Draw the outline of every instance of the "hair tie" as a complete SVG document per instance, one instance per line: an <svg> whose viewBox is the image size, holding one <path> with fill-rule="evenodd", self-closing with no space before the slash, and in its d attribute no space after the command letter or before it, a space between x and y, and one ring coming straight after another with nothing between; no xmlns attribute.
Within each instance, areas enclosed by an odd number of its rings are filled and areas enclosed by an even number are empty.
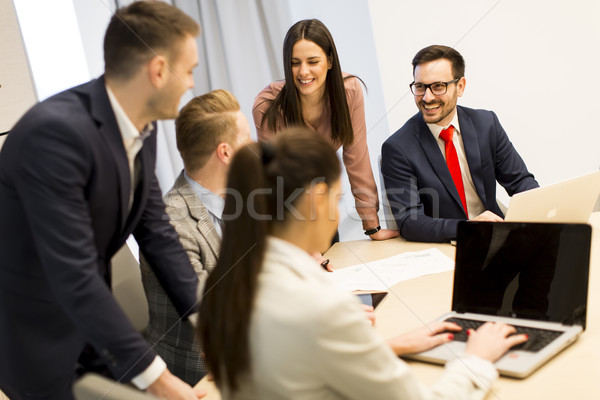
<svg viewBox="0 0 600 400"><path fill-rule="evenodd" d="M263 165L268 165L273 159L275 155L275 149L272 143L268 142L261 142L261 151L262 161Z"/></svg>

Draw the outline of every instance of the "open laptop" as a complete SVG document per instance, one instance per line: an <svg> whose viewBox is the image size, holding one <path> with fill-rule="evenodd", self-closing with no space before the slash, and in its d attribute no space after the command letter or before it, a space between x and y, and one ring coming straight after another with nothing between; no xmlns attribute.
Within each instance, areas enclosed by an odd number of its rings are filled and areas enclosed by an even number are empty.
<svg viewBox="0 0 600 400"><path fill-rule="evenodd" d="M551 185L534 189L516 194L512 196L504 221L533 222L554 222L587 223L600 194L600 170L596 172L558 183Z"/></svg>
<svg viewBox="0 0 600 400"><path fill-rule="evenodd" d="M464 351L468 327L475 329L485 321L501 321L517 327L517 333L526 333L530 336L527 342L514 347L494 364L502 375L520 378L526 377L574 341L585 328L586 320L591 236L591 227L585 224L541 223L503 223L465 221L459 222L452 303L452 311L440 317L440 321L449 319L463 326L463 331L455 334L455 339L451 342L428 351L406 356L411 359L444 364Z"/></svg>

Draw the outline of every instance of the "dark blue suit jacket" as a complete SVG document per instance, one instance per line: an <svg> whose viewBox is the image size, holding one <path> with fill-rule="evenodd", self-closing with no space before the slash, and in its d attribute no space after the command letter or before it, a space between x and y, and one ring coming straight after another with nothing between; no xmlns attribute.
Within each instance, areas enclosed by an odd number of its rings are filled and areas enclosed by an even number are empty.
<svg viewBox="0 0 600 400"><path fill-rule="evenodd" d="M408 121L383 144L381 167L388 199L401 235L408 240L434 242L455 240L458 222L467 218L444 158L437 143L419 112ZM466 157L476 190L486 209L502 217L496 198L496 180L504 187L510 196L539 186L508 138L494 113L486 110L476 110L458 106L457 111Z"/></svg>
<svg viewBox="0 0 600 400"><path fill-rule="evenodd" d="M105 89L104 79L100 78L52 97L30 109L11 131L0 154L0 349L0 386L8 392L41 396L59 392L72 383L76 364L84 346L91 345L116 379L128 381L148 367L156 354L131 324L113 297L110 286L110 260L132 232L150 264L181 316L189 313L195 305L198 280L165 213L160 189L154 172L156 156L156 129L145 141L139 155L142 167L141 181L137 188L133 207L129 213L130 179L128 163L121 135Z"/></svg>

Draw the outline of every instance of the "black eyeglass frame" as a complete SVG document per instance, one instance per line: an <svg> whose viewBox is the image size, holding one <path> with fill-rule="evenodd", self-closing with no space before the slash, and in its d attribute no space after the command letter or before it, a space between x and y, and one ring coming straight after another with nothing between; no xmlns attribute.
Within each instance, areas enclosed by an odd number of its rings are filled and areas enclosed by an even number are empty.
<svg viewBox="0 0 600 400"><path fill-rule="evenodd" d="M413 81L410 85L409 83L409 87L414 96L424 96L428 88L430 90L433 95L442 95L446 94L447 90L449 84L456 83L462 78L457 78L455 79L450 81L444 82L436 82L428 84L418 84L425 88L423 94L416 94L414 91L414 86L417 84ZM440 85L438 84L443 84L445 89L443 93L434 93L432 89L430 88L434 85Z"/></svg>

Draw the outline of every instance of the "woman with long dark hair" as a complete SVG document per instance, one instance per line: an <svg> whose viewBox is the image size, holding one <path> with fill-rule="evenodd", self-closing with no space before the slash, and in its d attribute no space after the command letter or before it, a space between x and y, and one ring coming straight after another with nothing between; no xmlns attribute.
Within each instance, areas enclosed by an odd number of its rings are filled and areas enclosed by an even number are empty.
<svg viewBox="0 0 600 400"><path fill-rule="evenodd" d="M335 44L327 27L319 20L312 19L299 21L290 28L285 38L283 48L283 60L285 80L272 83L260 92L254 101L253 116L259 141L265 140L286 127L299 126L307 127L326 139L336 150L343 146L343 160L349 179L357 211L366 234L373 240L382 240L398 236L398 231L381 229L377 214L378 208L378 194L371 167L367 143L363 93L359 78L342 72Z"/></svg>
<svg viewBox="0 0 600 400"><path fill-rule="evenodd" d="M483 398L497 374L492 362L513 345L526 340L523 335L507 336L516 330L504 324L487 324L471 332L465 353L446 367L447 371L432 389L416 382L407 365L397 355L426 350L451 340L449 332L461 329L452 323L438 323L384 342L368 322L357 298L334 287L323 270L310 255L327 247L337 228L337 201L340 191L340 166L333 149L323 138L304 128L295 128L278 135L270 141L248 145L236 152L229 171L229 192L224 209L225 227L220 259L207 280L200 308L199 333L208 366L224 399L382 399Z"/></svg>

